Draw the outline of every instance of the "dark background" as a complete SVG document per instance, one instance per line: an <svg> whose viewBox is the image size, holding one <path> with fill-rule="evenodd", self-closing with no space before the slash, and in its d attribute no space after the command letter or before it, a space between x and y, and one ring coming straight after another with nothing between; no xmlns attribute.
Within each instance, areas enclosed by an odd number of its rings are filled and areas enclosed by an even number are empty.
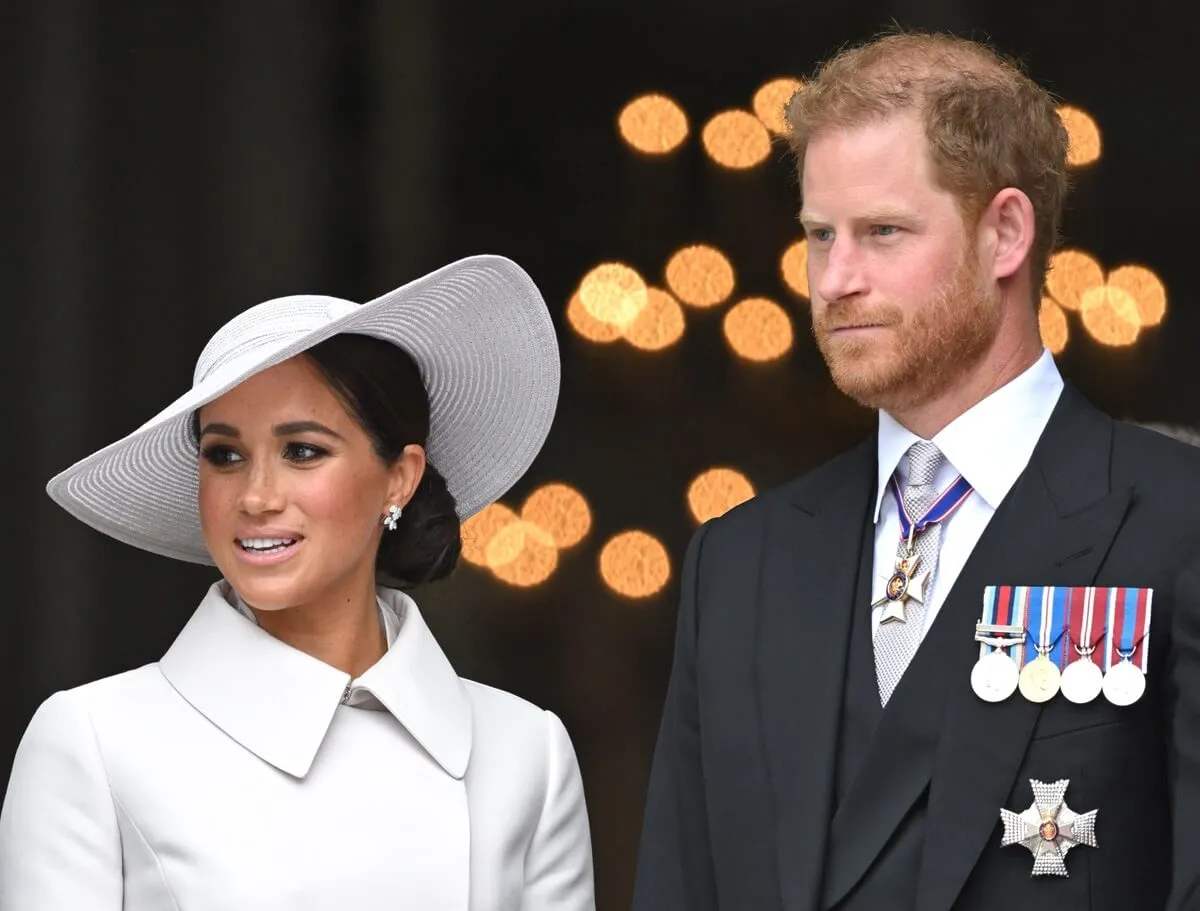
<svg viewBox="0 0 1200 911"><path fill-rule="evenodd" d="M671 651L675 587L641 602L617 598L598 579L598 549L613 532L642 526L666 542L676 569L693 526L683 500L688 480L710 465L736 465L761 489L786 480L862 437L872 420L832 390L810 338L802 305L781 288L777 256L798 235L796 183L781 145L765 166L734 174L706 159L696 133L713 112L748 105L755 88L776 75L802 76L840 44L865 38L892 22L985 37L1024 59L1038 80L1097 119L1105 139L1102 161L1080 174L1065 224L1067 238L1109 266L1141 261L1159 273L1169 290L1168 318L1129 350L1090 342L1076 321L1059 369L1097 403L1122 418L1197 423L1197 317L1192 304L1200 144L1193 93L1200 18L1190 3L1056 4L996 0L830 3L767 0L673 3L644 0L138 3L32 0L5 12L0 27L6 107L0 143L2 194L0 363L4 372L3 614L0 623L0 782L31 712L50 692L158 659L193 609L213 574L124 547L68 518L42 492L51 474L131 430L187 388L199 349L215 329L247 305L282 294L316 291L364 301L460 256L489 251L514 257L537 279L560 327L564 383L556 425L539 461L506 502L551 479L572 483L593 503L595 527L544 586L514 590L471 566L418 599L460 674L514 691L559 713L579 752L592 821L600 909L628 906L642 802ZM793 305L798 344L780 363L752 366L733 358L720 335L721 310L690 313L683 342L657 355L582 341L561 314L581 275L601 260L621 259L660 281L663 262L684 243L705 241L727 251L738 270L738 297L762 294ZM637 156L618 137L615 117L626 102L648 90L671 94L689 114L693 135L678 152L657 160Z"/></svg>

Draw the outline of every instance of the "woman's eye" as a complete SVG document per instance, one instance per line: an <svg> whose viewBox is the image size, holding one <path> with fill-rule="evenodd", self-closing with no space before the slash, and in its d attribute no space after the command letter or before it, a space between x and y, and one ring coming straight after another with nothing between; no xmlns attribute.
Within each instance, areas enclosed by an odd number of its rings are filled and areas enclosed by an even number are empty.
<svg viewBox="0 0 1200 911"><path fill-rule="evenodd" d="M289 461L304 463L313 461L327 455L327 451L315 445L307 443L290 443L285 447L284 456Z"/></svg>
<svg viewBox="0 0 1200 911"><path fill-rule="evenodd" d="M202 457L214 467L226 467L242 460L242 456L231 447L224 445L213 445L202 449Z"/></svg>

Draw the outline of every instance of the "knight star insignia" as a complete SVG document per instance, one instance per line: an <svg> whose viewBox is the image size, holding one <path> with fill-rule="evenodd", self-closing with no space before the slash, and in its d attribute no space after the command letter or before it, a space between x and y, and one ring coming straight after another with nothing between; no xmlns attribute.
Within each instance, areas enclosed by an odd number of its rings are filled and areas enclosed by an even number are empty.
<svg viewBox="0 0 1200 911"><path fill-rule="evenodd" d="M1075 813L1065 803L1065 793L1070 780L1047 783L1031 780L1035 800L1031 807L1019 814L1006 809L1001 810L1004 831L1002 847L1020 844L1030 850L1034 857L1032 876L1047 875L1068 876L1064 858L1070 850L1079 845L1097 848L1095 836L1096 809L1082 814Z"/></svg>
<svg viewBox="0 0 1200 911"><path fill-rule="evenodd" d="M924 605L925 597L925 587L929 577L928 571L917 573L921 555L914 553L898 560L893 574L887 578L884 596L872 604L872 608L881 606L885 608L880 618L881 625L891 622L906 622L906 605L910 599Z"/></svg>

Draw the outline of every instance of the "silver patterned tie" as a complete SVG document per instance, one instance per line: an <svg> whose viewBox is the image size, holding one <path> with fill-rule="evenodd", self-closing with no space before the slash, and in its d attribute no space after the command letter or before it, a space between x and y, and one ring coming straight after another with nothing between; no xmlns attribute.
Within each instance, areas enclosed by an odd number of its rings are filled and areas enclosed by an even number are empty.
<svg viewBox="0 0 1200 911"><path fill-rule="evenodd" d="M910 661L921 643L927 605L910 598L906 606L906 621L880 624L874 639L874 646L878 688L882 704L886 705ZM938 492L935 486L935 476L945 457L932 442L919 441L911 446L906 454L908 465L907 482L902 492L907 513L916 521L925 514L937 499ZM928 601L934 586L942 530L941 523L933 523L915 535L913 545L920 558L919 569L929 574L924 587L924 602ZM902 540L897 551L898 559L907 555L907 544Z"/></svg>

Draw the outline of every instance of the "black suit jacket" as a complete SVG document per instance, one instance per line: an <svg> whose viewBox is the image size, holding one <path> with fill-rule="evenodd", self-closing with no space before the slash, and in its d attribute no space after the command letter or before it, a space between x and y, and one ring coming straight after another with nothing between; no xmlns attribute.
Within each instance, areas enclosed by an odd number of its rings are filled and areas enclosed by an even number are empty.
<svg viewBox="0 0 1200 911"><path fill-rule="evenodd" d="M871 523L876 471L875 439L702 527L685 558L675 656L649 788L634 901L636 911L820 911L851 893L917 801L927 802L924 848L913 891L916 911L1046 906L1117 911L1200 908L1200 451L1103 415L1067 385L1027 467L992 518L875 729L860 771L835 807L833 786L851 611L870 609L855 598L864 523ZM1001 704L983 703L968 683L979 648L972 638L987 584L1151 587L1155 590L1147 694L1131 708L1116 708L1102 699L1080 707L1060 698L1038 706L1016 695ZM1070 878L1031 877L1032 857L1022 846L1001 848L1000 808L1022 811L1032 803L1030 779L1071 779L1066 802L1079 813L1096 808L1098 848L1078 847L1067 857Z"/></svg>

